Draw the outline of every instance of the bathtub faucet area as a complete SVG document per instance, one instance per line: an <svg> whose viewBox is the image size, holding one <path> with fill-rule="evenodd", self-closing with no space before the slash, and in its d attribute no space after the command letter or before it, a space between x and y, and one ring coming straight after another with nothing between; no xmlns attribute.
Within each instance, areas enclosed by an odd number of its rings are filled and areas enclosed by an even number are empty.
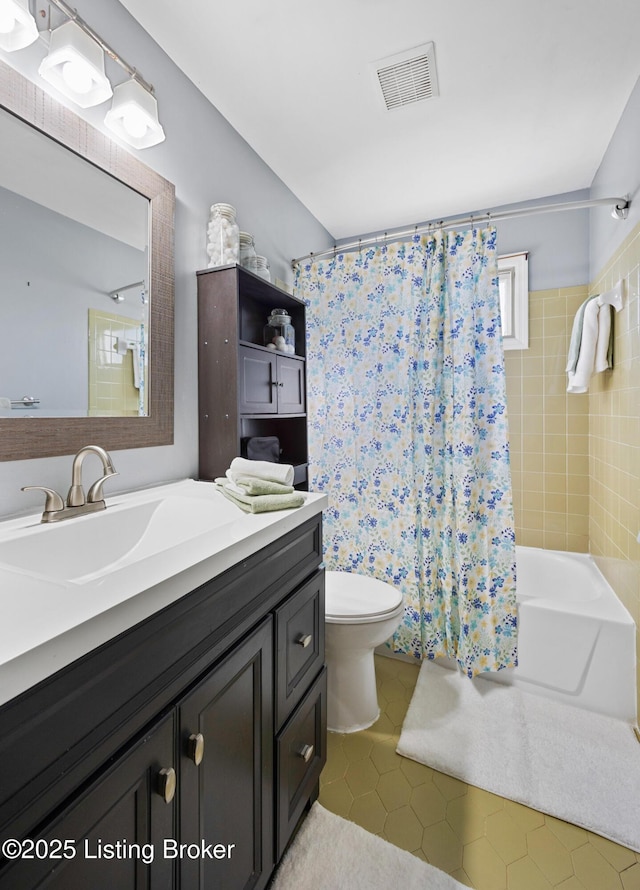
<svg viewBox="0 0 640 890"><path fill-rule="evenodd" d="M97 445L86 445L78 451L74 458L72 468L72 480L65 503L56 490L42 486L24 486L21 491L41 490L45 492L45 507L42 515L41 522L55 522L92 512L105 509L106 505L103 496L103 485L110 477L118 474L114 467L111 457L105 449ZM89 454L95 454L101 460L103 468L103 475L94 482L86 496L82 483L82 468L85 457Z"/></svg>

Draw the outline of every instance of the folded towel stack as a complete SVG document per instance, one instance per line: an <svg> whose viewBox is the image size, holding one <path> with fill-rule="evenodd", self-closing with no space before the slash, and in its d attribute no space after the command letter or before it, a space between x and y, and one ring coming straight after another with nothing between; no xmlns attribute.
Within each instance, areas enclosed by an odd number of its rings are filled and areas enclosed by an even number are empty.
<svg viewBox="0 0 640 890"><path fill-rule="evenodd" d="M601 305L597 296L588 299L581 305L574 320L566 369L568 376L567 393L587 393L591 373L602 371L612 367L612 306L608 304Z"/></svg>
<svg viewBox="0 0 640 890"><path fill-rule="evenodd" d="M295 491L293 487L294 471L291 465L235 458L224 476L214 480L221 493L246 512L259 513L299 507L304 503L304 495Z"/></svg>

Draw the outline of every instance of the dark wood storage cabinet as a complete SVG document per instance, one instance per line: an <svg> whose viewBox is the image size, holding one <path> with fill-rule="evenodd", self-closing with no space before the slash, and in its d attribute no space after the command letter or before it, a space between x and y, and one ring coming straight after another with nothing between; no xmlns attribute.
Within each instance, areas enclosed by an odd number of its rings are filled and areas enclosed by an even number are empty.
<svg viewBox="0 0 640 890"><path fill-rule="evenodd" d="M234 265L198 272L199 460L200 479L209 480L223 475L233 458L240 455L242 439L253 436L278 436L282 450L281 461L295 466L295 484L300 488L307 488L307 455L305 337L305 306L303 302L240 266ZM285 309L291 317L296 336L296 355L278 353L263 346L263 330L271 310L277 307Z"/></svg>
<svg viewBox="0 0 640 890"><path fill-rule="evenodd" d="M142 890L258 890L265 887L309 803L316 797L320 772L326 758L326 670L324 666L324 573L321 567L321 519L318 515L171 605L0 708L2 779L0 786L0 839L33 840L33 858L0 861L0 890L31 890L43 886L64 890Z"/></svg>

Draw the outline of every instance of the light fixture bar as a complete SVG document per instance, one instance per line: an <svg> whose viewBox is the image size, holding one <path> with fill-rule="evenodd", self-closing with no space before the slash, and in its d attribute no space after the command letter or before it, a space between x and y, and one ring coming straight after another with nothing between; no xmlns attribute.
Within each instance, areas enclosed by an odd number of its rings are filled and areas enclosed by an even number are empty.
<svg viewBox="0 0 640 890"><path fill-rule="evenodd" d="M88 36L92 38L109 57L121 67L146 90L153 95L154 89L152 85L146 81L136 69L130 65L104 41L96 31L81 18L75 9L71 7L63 0L48 0L48 2L59 10L68 18L76 23Z"/></svg>

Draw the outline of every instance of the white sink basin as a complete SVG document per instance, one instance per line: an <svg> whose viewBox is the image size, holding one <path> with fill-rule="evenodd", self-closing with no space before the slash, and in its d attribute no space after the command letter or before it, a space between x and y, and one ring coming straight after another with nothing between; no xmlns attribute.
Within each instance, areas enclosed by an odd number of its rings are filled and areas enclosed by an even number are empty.
<svg viewBox="0 0 640 890"><path fill-rule="evenodd" d="M0 564L20 572L58 582L85 583L122 568L168 550L225 525L236 522L242 515L239 510L223 498L211 500L170 494L142 503L118 502L101 512L73 518L57 523L30 525L4 540L0 540Z"/></svg>
<svg viewBox="0 0 640 890"><path fill-rule="evenodd" d="M249 515L230 502L210 483L184 480L129 494L107 496L107 510L54 523L40 523L41 513L0 522L0 608L2 612L2 644L0 648L0 705L117 635L122 633L250 557L320 512L328 502L324 495L308 493L301 508Z"/></svg>

